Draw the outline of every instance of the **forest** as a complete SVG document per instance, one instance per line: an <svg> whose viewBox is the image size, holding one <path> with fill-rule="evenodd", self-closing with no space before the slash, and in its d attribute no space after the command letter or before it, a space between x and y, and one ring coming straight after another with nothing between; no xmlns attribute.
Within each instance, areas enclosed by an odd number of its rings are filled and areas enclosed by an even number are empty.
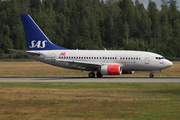
<svg viewBox="0 0 180 120"><path fill-rule="evenodd" d="M150 0L147 9L144 6L139 0L135 0L135 4L132 0L0 0L0 53L9 53L9 49L28 50L27 44L23 27L20 16L21 13L28 13L34 20L51 41L55 44L71 49L103 50L105 48L108 50L133 50L154 52L169 57L180 57L180 12L178 8L176 0L162 0L161 10L158 9L156 3Z"/></svg>

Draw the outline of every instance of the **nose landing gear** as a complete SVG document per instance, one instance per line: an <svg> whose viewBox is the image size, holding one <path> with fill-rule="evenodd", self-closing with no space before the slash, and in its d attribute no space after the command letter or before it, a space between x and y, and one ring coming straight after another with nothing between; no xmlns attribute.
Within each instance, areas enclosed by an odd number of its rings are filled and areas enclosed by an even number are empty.
<svg viewBox="0 0 180 120"><path fill-rule="evenodd" d="M155 75L151 73L150 76L150 78L153 78L154 76Z"/></svg>
<svg viewBox="0 0 180 120"><path fill-rule="evenodd" d="M162 71L160 70L154 70L156 71L151 71L150 76L150 78L153 78L154 76L153 72L154 73L158 73Z"/></svg>

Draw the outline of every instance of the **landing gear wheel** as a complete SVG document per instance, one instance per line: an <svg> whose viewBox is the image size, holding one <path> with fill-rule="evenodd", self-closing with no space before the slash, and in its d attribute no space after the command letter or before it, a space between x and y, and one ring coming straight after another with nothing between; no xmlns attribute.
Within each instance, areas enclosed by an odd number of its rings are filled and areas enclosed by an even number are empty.
<svg viewBox="0 0 180 120"><path fill-rule="evenodd" d="M90 72L92 73L89 73L89 78L94 78L95 77L95 73L94 72Z"/></svg>
<svg viewBox="0 0 180 120"><path fill-rule="evenodd" d="M151 72L150 77L151 78L155 77L154 76Z"/></svg>
<svg viewBox="0 0 180 120"><path fill-rule="evenodd" d="M98 78L102 78L103 75L99 72L98 71L96 75Z"/></svg>

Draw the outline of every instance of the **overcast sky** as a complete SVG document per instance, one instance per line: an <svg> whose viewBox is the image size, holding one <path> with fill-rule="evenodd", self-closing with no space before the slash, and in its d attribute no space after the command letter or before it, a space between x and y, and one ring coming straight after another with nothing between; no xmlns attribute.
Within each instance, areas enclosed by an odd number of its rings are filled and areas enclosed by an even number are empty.
<svg viewBox="0 0 180 120"><path fill-rule="evenodd" d="M158 9L161 10L161 4L162 4L161 0L151 0L154 1L156 4ZM149 1L150 0L139 0L140 3L143 3L145 8L147 9ZM177 6L179 6L178 10L180 10L180 0L177 0ZM135 0L132 1L135 2Z"/></svg>

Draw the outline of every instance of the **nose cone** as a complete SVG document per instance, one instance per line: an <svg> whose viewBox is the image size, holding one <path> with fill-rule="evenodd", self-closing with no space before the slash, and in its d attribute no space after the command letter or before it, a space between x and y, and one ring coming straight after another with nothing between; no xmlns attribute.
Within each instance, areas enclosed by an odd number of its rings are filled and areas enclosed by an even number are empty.
<svg viewBox="0 0 180 120"><path fill-rule="evenodd" d="M173 64L171 61L167 60L166 65L166 67L171 67Z"/></svg>

